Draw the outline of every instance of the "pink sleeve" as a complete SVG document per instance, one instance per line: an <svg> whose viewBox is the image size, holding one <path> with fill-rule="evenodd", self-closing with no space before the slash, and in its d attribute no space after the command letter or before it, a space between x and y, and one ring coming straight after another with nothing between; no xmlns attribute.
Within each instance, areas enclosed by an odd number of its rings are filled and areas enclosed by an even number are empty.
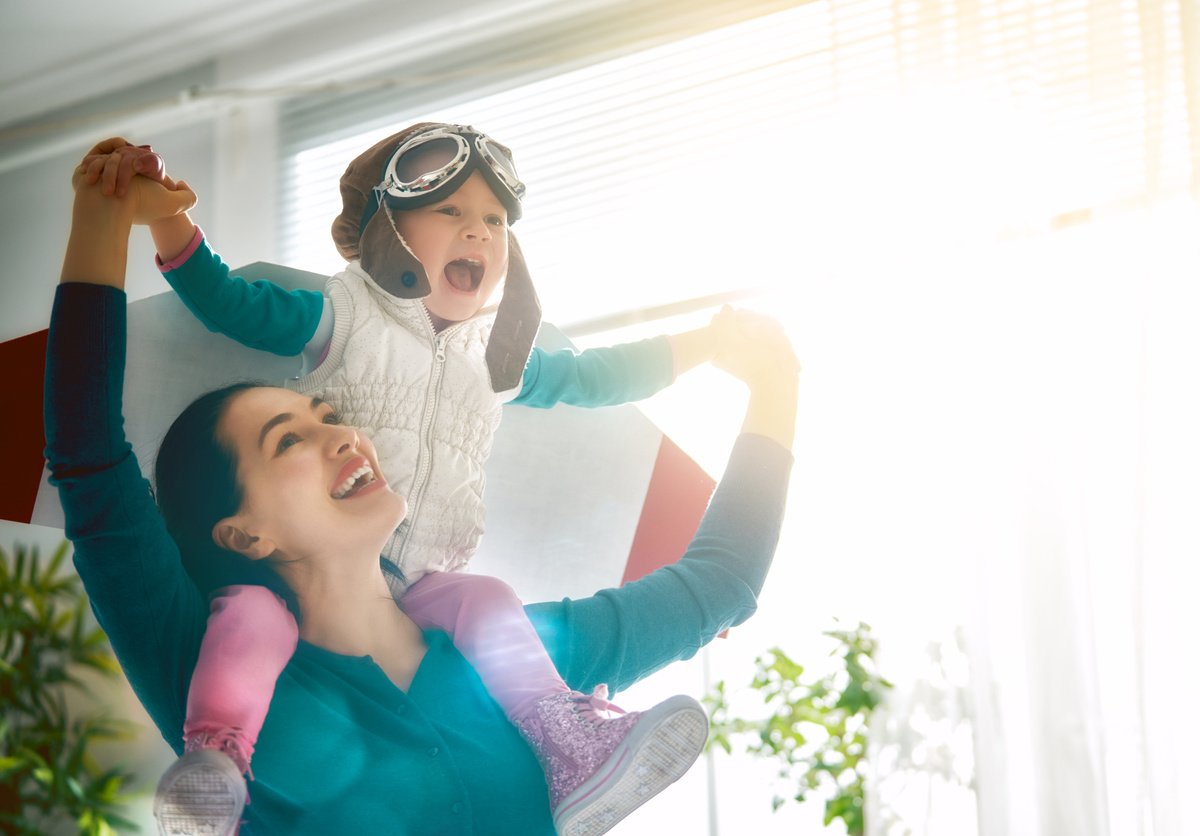
<svg viewBox="0 0 1200 836"><path fill-rule="evenodd" d="M161 272L165 273L177 269L185 263L197 249L204 238L202 230L197 224L192 240L184 250L169 261L163 262L160 256L156 253L155 260L156 264Z"/></svg>

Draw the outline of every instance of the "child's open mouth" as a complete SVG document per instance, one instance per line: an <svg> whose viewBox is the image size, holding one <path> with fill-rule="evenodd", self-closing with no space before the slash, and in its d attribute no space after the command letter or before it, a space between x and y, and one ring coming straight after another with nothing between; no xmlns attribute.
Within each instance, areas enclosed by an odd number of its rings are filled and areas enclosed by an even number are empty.
<svg viewBox="0 0 1200 836"><path fill-rule="evenodd" d="M446 265L444 272L447 281L455 289L462 292L473 292L478 289L484 273L484 268L481 262L472 258L462 258L453 261Z"/></svg>

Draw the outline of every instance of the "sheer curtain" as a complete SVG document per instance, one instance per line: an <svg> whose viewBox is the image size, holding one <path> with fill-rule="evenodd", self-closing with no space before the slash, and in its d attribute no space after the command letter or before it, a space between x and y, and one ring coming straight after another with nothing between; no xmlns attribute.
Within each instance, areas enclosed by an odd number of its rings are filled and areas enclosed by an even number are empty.
<svg viewBox="0 0 1200 836"><path fill-rule="evenodd" d="M1189 645L1199 623L1187 597L1200 579L1194 507L1200 464L1194 429L1198 411L1193 363L1200 345L1194 323L1199 312L1196 205L1179 199L1083 226L1019 248L1002 262L1014 288L1008 304L996 311L1008 325L1012 352L996 362L1010 370L995 406L992 503L973 514L975 582L966 624L976 711L977 783L982 834L1184 834L1200 734L1177 698L1196 683Z"/></svg>
<svg viewBox="0 0 1200 836"><path fill-rule="evenodd" d="M1194 367L1200 356L1200 9L1194 0L847 0L815 2L477 97L381 104L346 130L346 101L324 126L312 100L284 109L284 258L308 269L337 269L326 234L338 197L330 186L348 159L376 138L423 117L473 123L511 145L530 193L519 233L549 318L588 345L673 329L682 319L594 334L595 323L625 312L711 295L741 295L785 321L804 363L804 394L791 515L759 616L717 651L715 676L735 679L752 655L776 643L791 648L830 626L829 615L872 622L881 641L883 671L898 687L876 726L876 775L868 822L873 834L1184 836L1188 793L1199 784L1200 738L1190 705L1197 681L1190 638L1200 634L1200 609L1192 601L1200 558L1200 400ZM737 390L700 372L648 403L647 411L696 458L716 471L740 408ZM710 832L775 831L780 818L754 819L755 791L720 767Z"/></svg>

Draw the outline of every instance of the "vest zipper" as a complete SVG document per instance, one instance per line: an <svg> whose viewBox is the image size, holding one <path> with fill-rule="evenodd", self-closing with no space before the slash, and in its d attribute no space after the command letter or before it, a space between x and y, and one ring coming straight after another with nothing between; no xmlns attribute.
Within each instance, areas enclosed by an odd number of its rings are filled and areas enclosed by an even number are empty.
<svg viewBox="0 0 1200 836"><path fill-rule="evenodd" d="M436 334L427 313L427 319L433 339L434 353L419 436L419 457L410 495L408 499L409 507L403 538L398 549L401 561L419 514L424 493L432 466L432 429L438 409L440 397L440 383L444 372L446 356L446 344L451 333L457 329L453 326Z"/></svg>

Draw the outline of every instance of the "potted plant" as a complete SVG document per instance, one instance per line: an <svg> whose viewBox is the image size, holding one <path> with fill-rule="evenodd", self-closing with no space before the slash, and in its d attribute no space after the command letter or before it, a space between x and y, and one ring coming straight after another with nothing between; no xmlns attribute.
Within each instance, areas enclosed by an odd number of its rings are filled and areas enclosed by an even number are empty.
<svg viewBox="0 0 1200 836"><path fill-rule="evenodd" d="M814 794L825 799L825 825L841 819L849 836L862 836L865 829L865 790L868 726L872 713L892 684L880 676L873 663L877 645L867 624L860 622L854 629L825 631L835 644L830 654L836 660L821 676L806 675L806 669L778 647L755 660L755 675L749 687L756 692L769 712L765 719L748 719L732 716L725 681L718 682L704 700L712 716L709 747L717 746L731 754L735 742L751 755L775 761L788 795L776 795L771 803L776 811L790 799L802 803Z"/></svg>
<svg viewBox="0 0 1200 836"><path fill-rule="evenodd" d="M18 545L10 552L0 548L0 705L5 706L0 721L0 832L21 834L78 833L101 836L138 829L121 815L126 788L133 776L119 768L102 769L95 760L92 747L95 742L129 737L129 725L97 713L70 709L69 692L85 695L88 687L80 675L89 670L109 679L121 673L103 632L91 621L86 594L76 574L61 571L69 545L65 542L43 563L37 550Z"/></svg>

